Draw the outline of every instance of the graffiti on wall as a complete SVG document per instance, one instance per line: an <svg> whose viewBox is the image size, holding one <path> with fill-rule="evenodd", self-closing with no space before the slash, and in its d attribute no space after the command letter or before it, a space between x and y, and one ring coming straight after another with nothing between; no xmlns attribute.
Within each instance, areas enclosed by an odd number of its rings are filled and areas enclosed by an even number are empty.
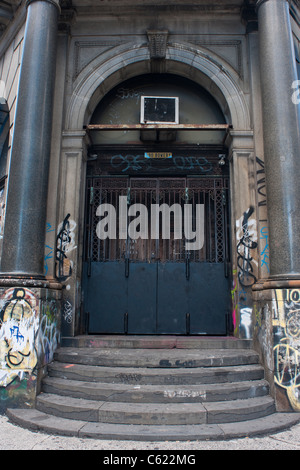
<svg viewBox="0 0 300 470"><path fill-rule="evenodd" d="M73 266L73 262L68 257L69 253L75 249L76 249L75 240L75 235L76 223L70 219L70 214L68 214L58 228L57 238L56 243L56 278L61 282L66 281L72 274Z"/></svg>
<svg viewBox="0 0 300 470"><path fill-rule="evenodd" d="M258 211L259 228L260 236L260 263L261 273L262 277L266 277L270 273L269 258L269 236L267 216L267 200L266 187L265 168L265 164L263 160L256 156L256 165L257 189Z"/></svg>
<svg viewBox="0 0 300 470"><path fill-rule="evenodd" d="M273 346L273 337L272 314L272 308L268 303L262 306L257 303L255 303L253 307L254 313L253 312L254 328L254 337L259 341L261 352L262 350L263 361L266 366L268 370L272 371L274 369Z"/></svg>
<svg viewBox="0 0 300 470"><path fill-rule="evenodd" d="M45 300L39 300L38 295L34 292L25 288L12 288L3 292L0 300L1 304L0 319L0 386L5 388L12 384L17 377L21 381L25 378L32 378L35 373L37 368L50 362L53 358L54 352L58 346L60 341L59 324L59 312L57 300L53 299Z"/></svg>
<svg viewBox="0 0 300 470"><path fill-rule="evenodd" d="M54 254L54 248L51 246L47 244L46 243L45 248L44 266L45 272L46 277L49 271L48 261L52 259ZM46 226L46 234L53 232L55 232L55 230L50 223L47 223Z"/></svg>
<svg viewBox="0 0 300 470"><path fill-rule="evenodd" d="M2 299L2 307L0 315L0 386L5 387L11 383L17 376L21 381L27 373L31 373L36 367L38 358L37 347L37 338L39 326L39 311L37 299L29 289L13 288L6 291Z"/></svg>
<svg viewBox="0 0 300 470"><path fill-rule="evenodd" d="M257 237L256 220L251 217L255 209L251 206L237 222L236 226L237 230L237 237L238 241L237 248L237 253L238 277L240 285L246 288L252 286L257 280L254 271L254 265L256 262L251 254L253 250L257 249Z"/></svg>
<svg viewBox="0 0 300 470"><path fill-rule="evenodd" d="M277 290L273 308L273 326L274 350L275 382L277 386L286 391L286 395L293 410L300 412L300 289L287 289L285 290Z"/></svg>
<svg viewBox="0 0 300 470"><path fill-rule="evenodd" d="M261 260L261 268L265 267L268 273L270 273L269 260L269 236L268 227L262 227L260 231L261 249L261 254L260 252Z"/></svg>
<svg viewBox="0 0 300 470"><path fill-rule="evenodd" d="M258 204L258 208L265 207L267 204L266 186L265 171L265 164L263 160L258 157L256 157L257 171L256 170L257 180Z"/></svg>
<svg viewBox="0 0 300 470"><path fill-rule="evenodd" d="M253 258L258 246L257 239L257 224L256 219L252 217L255 209L251 206L236 223L237 253L237 268L233 273L233 286L231 292L233 304L233 322L235 329L239 327L243 336L248 339L251 337L252 316L251 287L257 280L256 275L257 261ZM239 311L240 321L237 318Z"/></svg>
<svg viewBox="0 0 300 470"><path fill-rule="evenodd" d="M57 304L56 300L52 299L50 300L44 300L41 304L41 315L38 346L39 348L39 357L43 365L45 365L53 360L54 353L59 345L60 341L60 330L58 322L59 317L59 313Z"/></svg>
<svg viewBox="0 0 300 470"><path fill-rule="evenodd" d="M67 299L64 303L63 308L63 317L66 323L72 323L73 315L73 308L71 302L68 300Z"/></svg>

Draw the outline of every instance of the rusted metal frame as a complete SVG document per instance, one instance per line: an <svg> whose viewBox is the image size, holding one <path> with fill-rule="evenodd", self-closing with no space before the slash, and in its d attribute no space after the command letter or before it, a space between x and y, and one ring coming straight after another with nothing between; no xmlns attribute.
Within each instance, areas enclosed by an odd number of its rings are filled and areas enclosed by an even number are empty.
<svg viewBox="0 0 300 470"><path fill-rule="evenodd" d="M165 124L91 124L85 127L87 131L117 131L124 130L128 131L133 130L174 130L209 131L219 131L221 130L228 131L232 126L228 124Z"/></svg>

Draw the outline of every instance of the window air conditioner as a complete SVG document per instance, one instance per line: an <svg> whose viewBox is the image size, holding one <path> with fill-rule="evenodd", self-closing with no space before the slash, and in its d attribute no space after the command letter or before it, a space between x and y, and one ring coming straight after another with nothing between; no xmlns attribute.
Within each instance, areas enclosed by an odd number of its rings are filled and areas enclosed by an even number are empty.
<svg viewBox="0 0 300 470"><path fill-rule="evenodd" d="M141 96L141 124L179 124L179 97L169 97L147 96Z"/></svg>

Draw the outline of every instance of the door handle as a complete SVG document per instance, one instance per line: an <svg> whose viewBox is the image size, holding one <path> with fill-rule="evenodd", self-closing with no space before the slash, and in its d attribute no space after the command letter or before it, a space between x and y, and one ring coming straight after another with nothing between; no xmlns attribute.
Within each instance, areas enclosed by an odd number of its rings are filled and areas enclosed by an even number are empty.
<svg viewBox="0 0 300 470"><path fill-rule="evenodd" d="M186 279L189 280L190 276L190 260L187 256L186 261Z"/></svg>
<svg viewBox="0 0 300 470"><path fill-rule="evenodd" d="M188 312L186 315L186 334L189 335L190 335L190 315Z"/></svg>
<svg viewBox="0 0 300 470"><path fill-rule="evenodd" d="M129 258L125 258L125 277L128 278L129 276Z"/></svg>
<svg viewBox="0 0 300 470"><path fill-rule="evenodd" d="M225 260L224 267L224 272L225 278L228 278L229 276L229 264L227 260Z"/></svg>
<svg viewBox="0 0 300 470"><path fill-rule="evenodd" d="M127 311L124 315L124 334L126 334L127 336L128 332L128 313Z"/></svg>

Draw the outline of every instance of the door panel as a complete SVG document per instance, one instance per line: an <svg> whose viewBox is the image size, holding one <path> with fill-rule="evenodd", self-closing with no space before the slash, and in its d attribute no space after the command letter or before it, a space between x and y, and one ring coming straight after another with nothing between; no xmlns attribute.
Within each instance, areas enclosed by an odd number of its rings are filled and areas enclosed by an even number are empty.
<svg viewBox="0 0 300 470"><path fill-rule="evenodd" d="M132 334L156 334L156 308L157 264L155 263L129 263L128 282L128 332Z"/></svg>
<svg viewBox="0 0 300 470"><path fill-rule="evenodd" d="M226 316L223 312L228 312L230 308L229 289L229 284L228 280L224 275L224 264L208 263L194 263L190 263L190 274L188 282L188 312L190 316L190 334L226 335Z"/></svg>
<svg viewBox="0 0 300 470"><path fill-rule="evenodd" d="M187 290L188 289L185 272L185 263L158 263L157 301L157 333L182 334L186 334L186 315L188 311Z"/></svg>
<svg viewBox="0 0 300 470"><path fill-rule="evenodd" d="M125 315L128 310L128 282L125 276L125 262L109 262L105 263L94 262L89 266L86 262L85 266L86 276L86 291L84 292L85 304L85 311L89 313L89 332L94 334L99 333L124 333L124 327Z"/></svg>

